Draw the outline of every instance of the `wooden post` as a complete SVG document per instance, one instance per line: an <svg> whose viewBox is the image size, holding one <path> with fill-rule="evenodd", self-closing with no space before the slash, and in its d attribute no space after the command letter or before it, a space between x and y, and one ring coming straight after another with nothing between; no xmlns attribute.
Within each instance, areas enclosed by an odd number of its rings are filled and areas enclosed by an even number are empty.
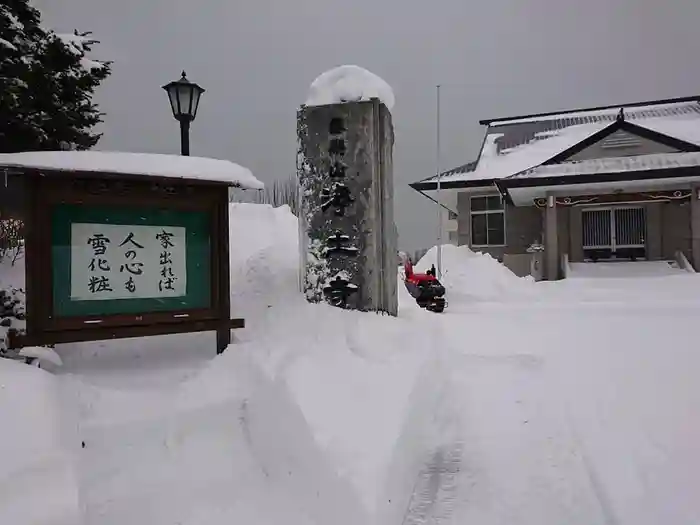
<svg viewBox="0 0 700 525"><path fill-rule="evenodd" d="M559 279L559 268L560 264L559 255L557 214L556 199L553 195L547 195L545 214L545 240L544 244L545 248L545 278L552 281Z"/></svg>
<svg viewBox="0 0 700 525"><path fill-rule="evenodd" d="M700 268L700 185L693 185L691 189L691 240L692 262L693 267L697 270Z"/></svg>
<svg viewBox="0 0 700 525"><path fill-rule="evenodd" d="M222 197L218 203L217 215L218 229L217 227L218 243L217 241L218 250L215 256L218 260L218 270L219 274L218 283L220 318L226 322L217 330L217 354L223 353L231 342L230 307L230 268L229 245L229 212L228 191L223 191Z"/></svg>

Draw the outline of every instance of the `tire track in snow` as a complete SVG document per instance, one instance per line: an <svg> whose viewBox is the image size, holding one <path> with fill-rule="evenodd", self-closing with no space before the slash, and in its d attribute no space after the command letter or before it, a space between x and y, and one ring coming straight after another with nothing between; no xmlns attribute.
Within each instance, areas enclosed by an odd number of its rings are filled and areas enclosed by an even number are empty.
<svg viewBox="0 0 700 525"><path fill-rule="evenodd" d="M403 525L416 525L449 523L454 509L458 487L456 479L461 469L461 463L463 447L463 443L457 442L437 448L422 470L418 473L413 492L408 504L406 513L403 520Z"/></svg>

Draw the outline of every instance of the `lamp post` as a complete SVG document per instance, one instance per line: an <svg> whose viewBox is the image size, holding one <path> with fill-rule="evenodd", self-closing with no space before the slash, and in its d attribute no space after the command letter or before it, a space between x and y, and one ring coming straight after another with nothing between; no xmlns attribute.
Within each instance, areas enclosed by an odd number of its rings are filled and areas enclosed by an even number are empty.
<svg viewBox="0 0 700 525"><path fill-rule="evenodd" d="M205 90L195 83L190 82L186 77L184 70L180 79L169 83L162 87L167 92L174 118L179 121L180 125L181 139L181 154L187 156L190 154L189 141L189 133L190 123L195 119L201 95Z"/></svg>

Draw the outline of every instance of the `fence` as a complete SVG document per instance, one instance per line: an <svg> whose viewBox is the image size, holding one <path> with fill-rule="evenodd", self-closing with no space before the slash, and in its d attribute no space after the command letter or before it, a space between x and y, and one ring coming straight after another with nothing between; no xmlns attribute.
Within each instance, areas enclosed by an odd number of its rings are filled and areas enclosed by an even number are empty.
<svg viewBox="0 0 700 525"><path fill-rule="evenodd" d="M288 205L294 215L298 217L299 213L299 205L297 197L297 181L295 175L283 180L278 180L266 185L263 190L234 190L232 197L231 202L246 202L260 204L268 204L274 207L278 207L284 205Z"/></svg>

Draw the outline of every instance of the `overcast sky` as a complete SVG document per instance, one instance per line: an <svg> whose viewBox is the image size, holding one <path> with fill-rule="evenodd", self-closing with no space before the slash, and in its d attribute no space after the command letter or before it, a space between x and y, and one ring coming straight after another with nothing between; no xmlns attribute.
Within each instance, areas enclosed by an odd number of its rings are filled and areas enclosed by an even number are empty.
<svg viewBox="0 0 700 525"><path fill-rule="evenodd" d="M395 208L401 248L411 250L434 245L436 236L436 211L429 201L408 187L408 183L431 175L435 169L435 86L442 83L442 164L445 169L467 162L475 155L483 134L477 120L484 118L660 98L700 94L700 0L342 0L34 0L48 26L60 32L89 29L101 42L93 58L114 60L113 73L96 96L106 116L100 149L146 152L179 153L179 136L162 85L179 77L181 69L207 90L192 128L192 154L229 159L247 166L265 183L294 174L296 148L295 113L316 75L342 63L362 66L384 78L394 88L396 99L393 115L396 133L395 162Z"/></svg>

